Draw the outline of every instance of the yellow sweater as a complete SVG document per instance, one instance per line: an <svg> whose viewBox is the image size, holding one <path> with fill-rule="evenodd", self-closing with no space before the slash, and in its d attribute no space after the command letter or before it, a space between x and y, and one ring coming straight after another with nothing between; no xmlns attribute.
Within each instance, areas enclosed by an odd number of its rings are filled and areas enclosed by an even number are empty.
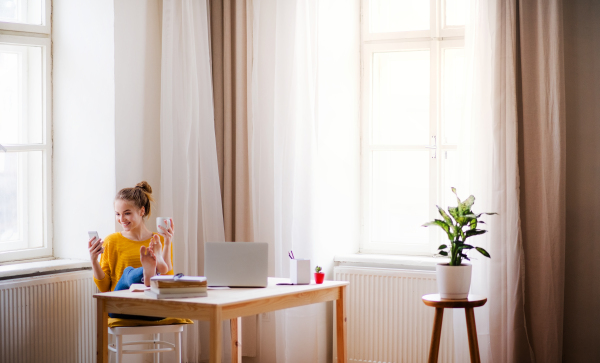
<svg viewBox="0 0 600 363"><path fill-rule="evenodd" d="M100 263L102 270L104 271L105 277L101 280L94 278L95 283L101 292L113 291L117 283L121 277L126 267L130 266L134 268L142 267L140 259L140 250L141 246L149 246L151 239L143 241L133 241L123 236L119 231L108 236L104 240L104 251L101 256ZM173 241L171 244L171 264L173 267ZM160 236L161 243L164 247L164 238ZM173 269L166 274L173 275Z"/></svg>

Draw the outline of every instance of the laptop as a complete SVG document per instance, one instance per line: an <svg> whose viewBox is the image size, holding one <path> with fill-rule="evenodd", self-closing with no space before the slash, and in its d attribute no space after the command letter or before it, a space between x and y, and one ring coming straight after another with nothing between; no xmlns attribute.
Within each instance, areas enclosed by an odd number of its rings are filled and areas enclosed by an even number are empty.
<svg viewBox="0 0 600 363"><path fill-rule="evenodd" d="M266 287L268 284L268 244L256 242L206 242L205 247L204 261L205 275L209 286L248 287Z"/></svg>

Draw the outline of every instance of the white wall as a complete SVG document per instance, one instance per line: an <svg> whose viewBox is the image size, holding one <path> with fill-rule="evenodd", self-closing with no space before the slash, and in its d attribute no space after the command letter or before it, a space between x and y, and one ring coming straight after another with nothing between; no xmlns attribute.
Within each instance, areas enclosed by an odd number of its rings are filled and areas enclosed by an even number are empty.
<svg viewBox="0 0 600 363"><path fill-rule="evenodd" d="M114 212L112 201L115 190L115 141L114 40L114 10L112 1L98 0L93 1L61 0L53 2L53 28L52 33L53 49L53 176L53 193L54 253L56 257L89 259L86 244L88 230L97 230L102 236L114 231Z"/></svg>
<svg viewBox="0 0 600 363"><path fill-rule="evenodd" d="M600 362L600 295L600 285L597 280L600 275L600 232L598 220L598 206L600 202L600 100L600 20L600 3L596 0L571 0L564 3L565 67L567 147L566 206L566 245L564 322L563 343L563 362Z"/></svg>
<svg viewBox="0 0 600 363"><path fill-rule="evenodd" d="M116 190L126 187L133 187L137 183L145 179L151 186L157 203L153 207L152 216L147 220L147 225L152 231L156 230L155 217L160 216L160 175L161 171L160 148L160 104L161 60L161 29L162 5L160 0L115 0L114 5L114 16L115 96Z"/></svg>
<svg viewBox="0 0 600 363"><path fill-rule="evenodd" d="M162 4L160 0L96 0L83 2L74 0L60 0L53 3L53 58L54 64L53 85L54 113L53 117L54 157L54 252L56 257L89 259L85 244L88 230L97 230L102 237L118 230L114 218L113 199L116 191L124 187L131 187L142 180L148 181L158 202L160 197L160 77ZM149 228L156 229L153 217L147 221ZM160 215L159 202L152 213L154 217Z"/></svg>
<svg viewBox="0 0 600 363"><path fill-rule="evenodd" d="M85 244L88 230L97 230L102 237L117 230L114 216L113 199L116 191L124 187L131 187L143 179L153 186L153 193L158 202L160 187L160 79L162 3L158 0L94 0L90 1L70 0L58 0L53 3L54 116L54 248L56 257L89 259ZM147 355L130 357L136 362L148 361L151 357ZM154 217L148 221L148 226L154 230ZM158 208L153 211L153 217L161 215ZM169 360L175 358L167 355L163 358Z"/></svg>

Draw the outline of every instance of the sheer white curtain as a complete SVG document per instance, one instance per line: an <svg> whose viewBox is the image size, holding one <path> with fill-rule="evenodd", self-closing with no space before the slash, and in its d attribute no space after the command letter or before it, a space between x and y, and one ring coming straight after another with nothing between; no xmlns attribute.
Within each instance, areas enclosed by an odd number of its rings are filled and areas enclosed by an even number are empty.
<svg viewBox="0 0 600 363"><path fill-rule="evenodd" d="M297 258L311 258L311 267L322 265L331 280L333 255L350 251L358 237L358 132L358 82L359 78L358 51L358 1L274 0L253 0L253 25L252 117L250 131L250 161L255 241L270 242L270 273L282 277L289 277L289 259L286 252L292 249ZM305 307L285 310L276 314L276 341L270 344L275 350L275 362L328 362L331 358L331 318L324 303Z"/></svg>
<svg viewBox="0 0 600 363"><path fill-rule="evenodd" d="M253 99L253 131L251 135L251 155L253 194L255 205L255 241L269 241L275 276L289 276L289 262L286 251L293 250L297 258L313 258L315 235L315 206L314 202L317 131L315 102L317 69L316 54L316 17L317 1L270 1L254 0L254 61L252 93ZM276 362L325 362L327 350L324 344L319 344L326 330L325 306L321 304L276 312Z"/></svg>
<svg viewBox="0 0 600 363"><path fill-rule="evenodd" d="M224 232L215 136L207 6L205 0L163 0L161 87L161 207L165 216L173 217L176 233L174 249L174 271L192 275L203 275L204 243L208 241L224 241ZM208 349L200 349L201 344L208 348L208 328L205 322L186 327L183 340L185 361L197 362L208 357ZM229 324L224 322L224 336L229 338ZM230 359L230 349L224 349L223 359Z"/></svg>
<svg viewBox="0 0 600 363"><path fill-rule="evenodd" d="M524 260L520 220L519 194L518 137L518 31L517 0L471 0L470 11L467 23L465 45L468 72L465 113L463 121L459 151L462 178L458 190L462 199L473 193L476 198L474 212L496 212L500 215L485 217L489 232L473 241L490 251L491 260L471 253L473 266L471 293L488 296L488 303L483 307L475 309L479 344L482 362L522 362L531 360L524 314ZM463 311L454 311L455 349L457 362L469 361L468 345Z"/></svg>

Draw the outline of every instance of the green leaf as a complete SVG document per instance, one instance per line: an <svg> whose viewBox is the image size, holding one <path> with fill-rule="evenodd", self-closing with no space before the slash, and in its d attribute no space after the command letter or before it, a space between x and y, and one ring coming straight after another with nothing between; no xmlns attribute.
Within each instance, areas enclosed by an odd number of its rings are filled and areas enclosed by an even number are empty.
<svg viewBox="0 0 600 363"><path fill-rule="evenodd" d="M482 254L482 255L486 257L491 258L490 254L484 249L480 247L476 247L476 250Z"/></svg>
<svg viewBox="0 0 600 363"><path fill-rule="evenodd" d="M443 244L439 246L438 249L439 250L446 249L447 247L447 245L445 244Z"/></svg>
<svg viewBox="0 0 600 363"><path fill-rule="evenodd" d="M445 251L440 251L439 254L443 256L448 256L448 253Z"/></svg>
<svg viewBox="0 0 600 363"><path fill-rule="evenodd" d="M452 187L451 189L452 191L455 195L457 199L458 207L457 205L458 216L463 216L467 214L471 214L471 208L474 203L475 199L476 198L472 195L470 196L463 202L462 203L456 191L456 188ZM465 221L461 222L458 222L464 225L466 223ZM456 216L455 219L457 219Z"/></svg>
<svg viewBox="0 0 600 363"><path fill-rule="evenodd" d="M452 225L453 223L450 217L443 209L436 205L440 214L443 218L445 222L449 225Z"/></svg>
<svg viewBox="0 0 600 363"><path fill-rule="evenodd" d="M485 215L483 214L488 215L499 215L499 214L494 212L492 213L480 213L476 215L476 218L480 218L480 216Z"/></svg>
<svg viewBox="0 0 600 363"><path fill-rule="evenodd" d="M477 228L478 220L475 218L470 221L470 228L471 230L475 230Z"/></svg>
<svg viewBox="0 0 600 363"><path fill-rule="evenodd" d="M438 219L434 220L434 221L423 224L423 227L426 227L436 225L442 228L447 234L449 239L452 240L454 236L453 235L451 231L450 233L450 226L443 221Z"/></svg>
<svg viewBox="0 0 600 363"><path fill-rule="evenodd" d="M466 232L465 235L467 238L470 237L487 233L487 230L477 229L471 229Z"/></svg>
<svg viewBox="0 0 600 363"><path fill-rule="evenodd" d="M448 211L452 217L456 220L458 220L460 217L458 209L458 207L448 207Z"/></svg>
<svg viewBox="0 0 600 363"><path fill-rule="evenodd" d="M471 223L472 220L476 220L476 216L472 214L467 214L465 215L461 215L457 220L457 222L461 227L469 223ZM460 212L459 213L460 215Z"/></svg>
<svg viewBox="0 0 600 363"><path fill-rule="evenodd" d="M463 210L470 210L473 205L475 201L475 197L472 195L470 195L466 200L461 203L462 204Z"/></svg>
<svg viewBox="0 0 600 363"><path fill-rule="evenodd" d="M463 242L466 238L466 237L464 233L460 227L458 230L460 236Z"/></svg>
<svg viewBox="0 0 600 363"><path fill-rule="evenodd" d="M433 220L435 221L428 222L422 225L423 227L434 226L439 226L446 231L448 231L449 227L445 222L438 219Z"/></svg>
<svg viewBox="0 0 600 363"><path fill-rule="evenodd" d="M463 249L467 249L468 250L474 248L472 245L464 244L463 244L457 248L459 249L457 250L462 251Z"/></svg>
<svg viewBox="0 0 600 363"><path fill-rule="evenodd" d="M459 206L461 202L457 194L456 188L455 187L451 187L451 190L455 195L457 199Z"/></svg>
<svg viewBox="0 0 600 363"><path fill-rule="evenodd" d="M459 242L462 237L463 237L462 230L459 226L455 225L452 226L454 232L453 235L453 240L452 238L453 243Z"/></svg>
<svg viewBox="0 0 600 363"><path fill-rule="evenodd" d="M460 255L461 257L462 258L467 260L470 261L470 258L466 256L467 255L461 253Z"/></svg>

